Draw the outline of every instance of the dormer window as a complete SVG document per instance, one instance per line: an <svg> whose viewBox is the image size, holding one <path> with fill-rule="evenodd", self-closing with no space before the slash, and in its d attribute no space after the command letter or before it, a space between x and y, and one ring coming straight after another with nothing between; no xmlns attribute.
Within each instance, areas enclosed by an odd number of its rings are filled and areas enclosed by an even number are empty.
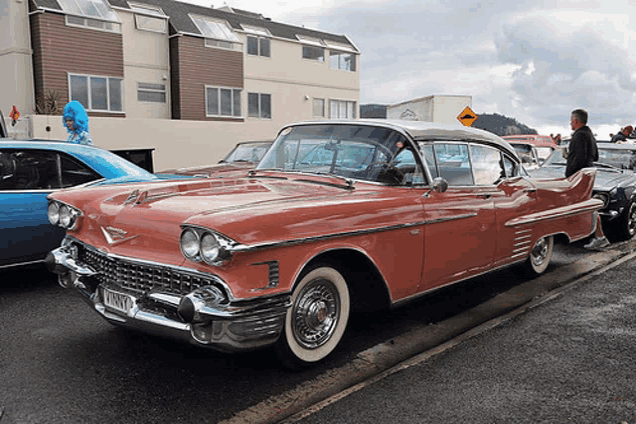
<svg viewBox="0 0 636 424"><path fill-rule="evenodd" d="M241 50L241 40L232 30L230 26L224 21L215 20L208 18L196 16L190 16L200 31L206 38L205 46L209 47L213 47L236 50Z"/></svg>
<svg viewBox="0 0 636 424"><path fill-rule="evenodd" d="M265 57L270 57L271 55L270 41L271 33L267 29L242 25L243 28L247 34L247 54L249 55Z"/></svg>
<svg viewBox="0 0 636 424"><path fill-rule="evenodd" d="M302 58L305 59L321 62L325 62L325 54L324 43L320 39L308 37L306 36L296 35L297 39L302 42Z"/></svg>
<svg viewBox="0 0 636 424"><path fill-rule="evenodd" d="M59 3L66 15L66 24L72 26L78 26L112 32L121 33L121 25L116 14L110 7L107 1L103 0L59 0Z"/></svg>
<svg viewBox="0 0 636 424"><path fill-rule="evenodd" d="M164 33L167 33L167 17L161 8L155 7L148 5L134 4L130 3L130 8L134 11L135 23L137 29L141 30Z"/></svg>

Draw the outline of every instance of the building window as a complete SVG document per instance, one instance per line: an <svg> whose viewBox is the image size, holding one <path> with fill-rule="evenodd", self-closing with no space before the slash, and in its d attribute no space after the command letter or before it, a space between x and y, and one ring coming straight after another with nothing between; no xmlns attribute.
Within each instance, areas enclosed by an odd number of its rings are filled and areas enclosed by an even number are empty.
<svg viewBox="0 0 636 424"><path fill-rule="evenodd" d="M66 24L112 32L121 33L121 25L117 16L110 6L108 2L104 0L59 0L59 3L66 15Z"/></svg>
<svg viewBox="0 0 636 424"><path fill-rule="evenodd" d="M164 33L167 33L167 17L162 9L147 5L133 4L131 2L130 6L132 10L136 12L134 16L137 29L141 30Z"/></svg>
<svg viewBox="0 0 636 424"><path fill-rule="evenodd" d="M356 55L351 53L330 50L330 68L355 72L356 70Z"/></svg>
<svg viewBox="0 0 636 424"><path fill-rule="evenodd" d="M82 27L99 30L116 33L121 33L121 25L118 23L102 21L94 19L88 18L79 17L70 15L66 15L66 25L71 26L75 26Z"/></svg>
<svg viewBox="0 0 636 424"><path fill-rule="evenodd" d="M167 95L166 90L166 84L147 83L143 83L139 82L137 85L137 97L139 102L145 102L166 103L166 99Z"/></svg>
<svg viewBox="0 0 636 424"><path fill-rule="evenodd" d="M247 38L247 51L248 55L252 55L266 57L270 57L270 39L261 37L249 36Z"/></svg>
<svg viewBox="0 0 636 424"><path fill-rule="evenodd" d="M241 50L241 40L232 30L230 26L225 21L218 21L206 18L191 16L191 18L199 29L202 34L206 37L205 44L208 47L213 47L236 50Z"/></svg>
<svg viewBox="0 0 636 424"><path fill-rule="evenodd" d="M320 62L324 62L325 60L324 48L320 47L311 46L307 46L303 45L302 48L302 55L303 59L314 60Z"/></svg>
<svg viewBox="0 0 636 424"><path fill-rule="evenodd" d="M356 119L356 115L355 110L356 102L351 101L337 100L330 100L330 119Z"/></svg>
<svg viewBox="0 0 636 424"><path fill-rule="evenodd" d="M258 27L247 26L242 24L243 29L247 34L247 54L250 55L266 57L270 57L270 43L271 33L267 29Z"/></svg>
<svg viewBox="0 0 636 424"><path fill-rule="evenodd" d="M206 116L237 117L241 117L241 89L233 88L211 87L206 87Z"/></svg>
<svg viewBox="0 0 636 424"><path fill-rule="evenodd" d="M248 117L256 117L260 118L271 119L271 94L253 93L248 93Z"/></svg>
<svg viewBox="0 0 636 424"><path fill-rule="evenodd" d="M313 101L313 116L315 117L319 117L324 118L325 116L325 101L324 99L314 98Z"/></svg>
<svg viewBox="0 0 636 424"><path fill-rule="evenodd" d="M123 112L123 107L122 78L96 76L74 75L69 75L70 99L79 101L88 110L94 111Z"/></svg>

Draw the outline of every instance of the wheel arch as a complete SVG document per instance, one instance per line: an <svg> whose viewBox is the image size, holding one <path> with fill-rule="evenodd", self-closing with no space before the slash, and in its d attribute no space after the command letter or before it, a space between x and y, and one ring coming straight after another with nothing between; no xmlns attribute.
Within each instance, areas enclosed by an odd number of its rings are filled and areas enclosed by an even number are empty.
<svg viewBox="0 0 636 424"><path fill-rule="evenodd" d="M303 267L294 284L294 289L306 274L316 267L323 265L331 266L340 272L346 280L350 293L352 310L356 312L369 312L388 308L391 303L391 299L386 281L373 261L363 253L354 249L344 248L339 248L320 253L309 260Z"/></svg>

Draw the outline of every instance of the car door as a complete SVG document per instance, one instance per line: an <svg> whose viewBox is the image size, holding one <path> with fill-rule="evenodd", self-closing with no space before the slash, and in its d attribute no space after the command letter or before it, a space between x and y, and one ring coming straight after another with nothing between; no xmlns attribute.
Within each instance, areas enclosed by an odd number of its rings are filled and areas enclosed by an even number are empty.
<svg viewBox="0 0 636 424"><path fill-rule="evenodd" d="M61 152L33 149L2 149L0 153L0 266L4 266L38 260L42 260L49 251L58 246L65 232L60 228L52 226L48 221L46 196L53 191L62 188L69 187L99 178L99 175L85 165Z"/></svg>
<svg viewBox="0 0 636 424"><path fill-rule="evenodd" d="M448 181L448 189L442 193L434 191L426 195L423 202L424 208L425 225L423 270L420 291L427 290L479 274L493 264L497 235L496 219L494 205L494 196L499 193L495 186L480 184L480 169L474 169L468 143L452 142L423 143L422 149L433 178L442 177Z"/></svg>

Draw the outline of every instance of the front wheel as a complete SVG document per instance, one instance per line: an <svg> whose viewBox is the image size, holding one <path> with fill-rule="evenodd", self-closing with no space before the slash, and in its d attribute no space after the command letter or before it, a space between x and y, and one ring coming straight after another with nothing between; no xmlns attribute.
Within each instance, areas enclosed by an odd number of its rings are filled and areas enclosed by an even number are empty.
<svg viewBox="0 0 636 424"><path fill-rule="evenodd" d="M619 218L617 223L618 225L617 232L619 237L623 240L628 240L632 238L636 233L636 202L631 201L623 213Z"/></svg>
<svg viewBox="0 0 636 424"><path fill-rule="evenodd" d="M286 314L283 332L275 347L276 352L284 365L292 369L297 369L310 364L319 362L333 352L343 336L348 320L350 312L350 302L349 291L344 277L334 268L327 266L320 266L305 274L297 285L292 295L292 304Z"/></svg>
<svg viewBox="0 0 636 424"><path fill-rule="evenodd" d="M536 276L542 274L547 269L553 254L553 247L554 243L552 235L551 236L543 237L537 240L530 253L525 265L526 270L532 275Z"/></svg>

